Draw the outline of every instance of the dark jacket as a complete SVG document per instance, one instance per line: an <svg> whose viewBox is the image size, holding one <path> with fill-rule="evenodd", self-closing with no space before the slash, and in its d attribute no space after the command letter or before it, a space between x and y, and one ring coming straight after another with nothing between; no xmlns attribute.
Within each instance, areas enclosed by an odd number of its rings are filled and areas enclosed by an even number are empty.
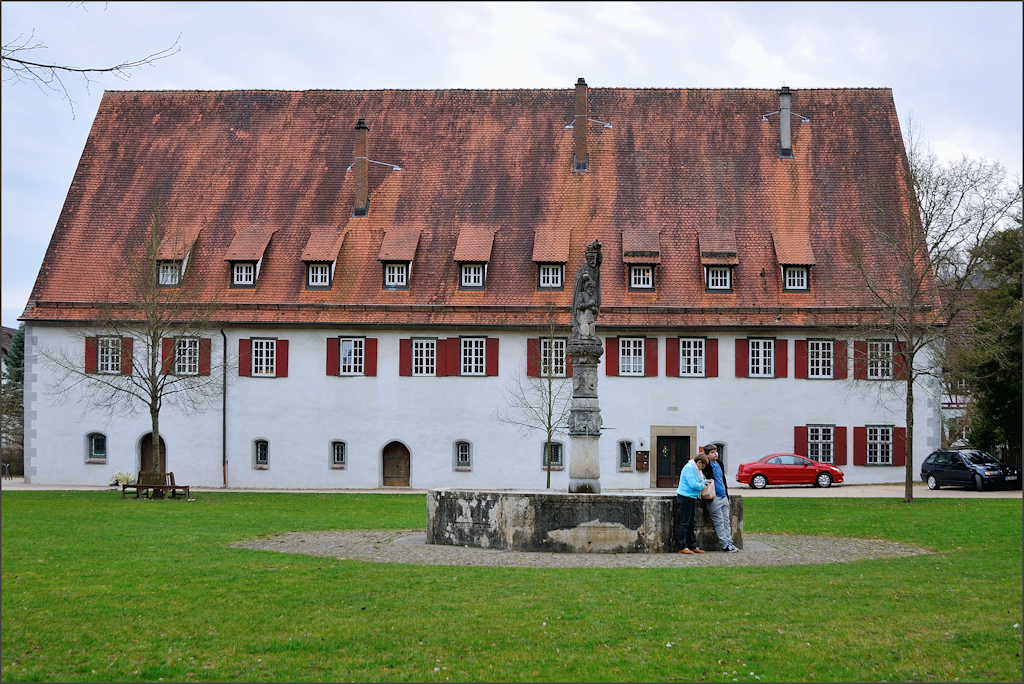
<svg viewBox="0 0 1024 684"><path fill-rule="evenodd" d="M719 467L721 468L723 476L723 485L725 489L726 493L726 498L728 498L728 491L727 478L724 467L719 461ZM713 480L713 471L710 461L708 465L703 471L705 478Z"/></svg>

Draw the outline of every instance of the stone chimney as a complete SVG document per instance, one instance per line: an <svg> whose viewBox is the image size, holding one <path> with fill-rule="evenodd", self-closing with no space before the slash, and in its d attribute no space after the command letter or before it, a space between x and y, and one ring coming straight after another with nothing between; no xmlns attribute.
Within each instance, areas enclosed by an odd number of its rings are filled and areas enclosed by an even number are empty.
<svg viewBox="0 0 1024 684"><path fill-rule="evenodd" d="M355 178L355 195L353 211L353 216L366 216L368 208L368 145L367 141L369 129L364 118L359 118L355 128L355 160L354 164Z"/></svg>
<svg viewBox="0 0 1024 684"><path fill-rule="evenodd" d="M573 136L574 140L573 151L573 172L587 172L589 168L589 163L587 145L588 119L588 105L587 101L588 87L582 75L578 80L575 87L575 117L573 127Z"/></svg>
<svg viewBox="0 0 1024 684"><path fill-rule="evenodd" d="M791 93L789 87L783 86L780 92L780 130L779 153L780 158L793 158L793 154L791 136Z"/></svg>

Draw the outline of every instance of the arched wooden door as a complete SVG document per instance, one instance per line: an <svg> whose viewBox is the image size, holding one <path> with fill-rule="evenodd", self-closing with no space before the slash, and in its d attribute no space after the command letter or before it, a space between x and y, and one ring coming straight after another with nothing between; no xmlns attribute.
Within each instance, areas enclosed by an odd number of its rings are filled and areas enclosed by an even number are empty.
<svg viewBox="0 0 1024 684"><path fill-rule="evenodd" d="M154 461L152 432L143 437L141 444L141 458L140 471L145 472L154 472ZM160 472L169 472L167 465L167 451L166 444L162 436L160 439L161 465Z"/></svg>
<svg viewBox="0 0 1024 684"><path fill-rule="evenodd" d="M385 446L383 452L383 486L389 486L406 487L410 486L410 451L400 442L394 441Z"/></svg>

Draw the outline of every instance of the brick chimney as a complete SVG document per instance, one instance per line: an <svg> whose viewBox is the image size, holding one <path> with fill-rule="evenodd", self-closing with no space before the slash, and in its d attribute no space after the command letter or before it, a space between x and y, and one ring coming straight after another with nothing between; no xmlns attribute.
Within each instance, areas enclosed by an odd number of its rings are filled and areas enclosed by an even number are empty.
<svg viewBox="0 0 1024 684"><path fill-rule="evenodd" d="M780 130L779 153L780 158L793 158L793 154L791 136L791 93L789 87L783 86L780 92Z"/></svg>
<svg viewBox="0 0 1024 684"><path fill-rule="evenodd" d="M355 128L355 158L354 166L355 176L355 194L353 216L366 216L368 208L368 145L367 141L369 129L364 118L359 118Z"/></svg>
<svg viewBox="0 0 1024 684"><path fill-rule="evenodd" d="M589 168L589 162L587 146L588 118L588 105L587 101L588 87L582 75L578 80L575 87L575 116L573 128L574 143L573 148L573 172L587 172Z"/></svg>

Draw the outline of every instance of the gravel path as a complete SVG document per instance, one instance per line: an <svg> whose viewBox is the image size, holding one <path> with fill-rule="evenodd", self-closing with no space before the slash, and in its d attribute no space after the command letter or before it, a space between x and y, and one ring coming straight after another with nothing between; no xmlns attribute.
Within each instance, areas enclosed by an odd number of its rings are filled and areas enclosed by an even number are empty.
<svg viewBox="0 0 1024 684"><path fill-rule="evenodd" d="M232 545L241 548L303 554L369 562L426 565L556 568L681 567L804 565L872 559L885 559L931 553L925 549L888 541L847 538L794 535L744 534L744 551L734 554L710 552L703 555L659 554L576 554L515 552L426 544L426 533L421 530L363 530L359 531L330 531L294 532Z"/></svg>

